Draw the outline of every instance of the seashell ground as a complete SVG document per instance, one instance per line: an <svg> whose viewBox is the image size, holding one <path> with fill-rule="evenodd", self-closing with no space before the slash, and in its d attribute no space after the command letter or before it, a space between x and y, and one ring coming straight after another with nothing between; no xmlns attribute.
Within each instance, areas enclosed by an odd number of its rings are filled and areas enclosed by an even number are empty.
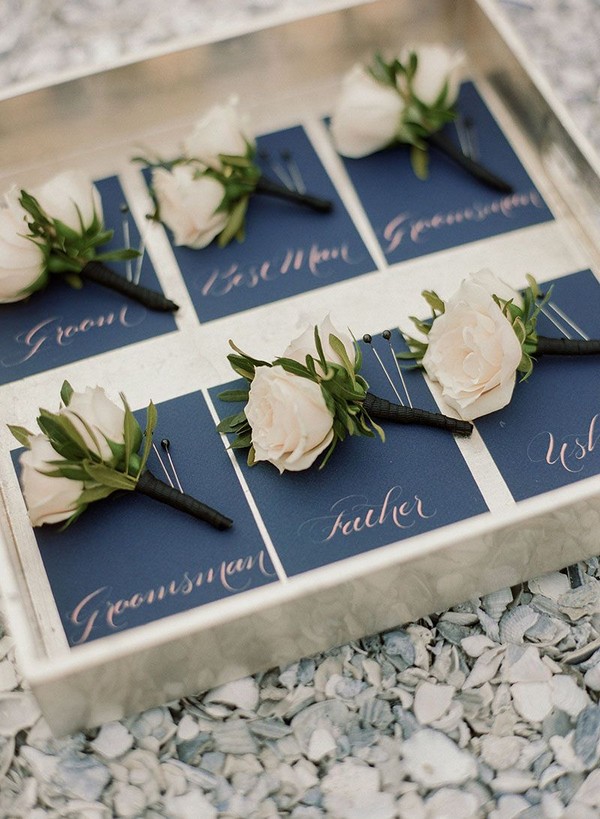
<svg viewBox="0 0 600 819"><path fill-rule="evenodd" d="M187 819L289 817L305 819L327 816L342 819L418 819L491 817L495 819L591 819L600 815L600 561L594 558L579 565L579 571L553 573L518 587L464 602L452 609L279 668L67 738L54 739L15 667L11 637L0 624L0 816L18 819L135 817ZM167 17L161 2L125 0L4 0L0 7L0 86L31 79L50 71L91 65L182 36L236 14L238 22L278 9L307 11L333 4L295 0L172 1ZM596 0L506 0L497 2L512 19L534 57L593 144L600 146L600 59L596 53L600 23Z"/></svg>

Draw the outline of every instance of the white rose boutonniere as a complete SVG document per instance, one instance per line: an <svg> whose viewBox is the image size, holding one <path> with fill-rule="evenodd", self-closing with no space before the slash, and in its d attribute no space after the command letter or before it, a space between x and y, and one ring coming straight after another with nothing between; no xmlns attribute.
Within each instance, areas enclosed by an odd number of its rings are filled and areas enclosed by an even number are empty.
<svg viewBox="0 0 600 819"><path fill-rule="evenodd" d="M54 276L61 276L75 286L80 287L83 281L95 282L133 299L154 310L173 312L179 308L163 295L126 279L109 268L105 263L116 260L131 259L139 255L138 251L127 248L103 252L99 248L113 237L113 231L104 226L101 200L97 189L84 174L67 170L31 192L20 190L19 205L26 217L14 235L7 231L3 232L4 241L14 244L23 236L43 257L42 273L35 282L34 289L39 289L49 283ZM23 299L31 292L31 286L21 291Z"/></svg>
<svg viewBox="0 0 600 819"><path fill-rule="evenodd" d="M423 340L404 334L412 352L398 356L416 360L433 380L441 384L444 400L465 419L470 420L499 410L511 401L518 372L524 381L532 374L535 358L544 355L587 355L600 353L600 341L557 338L548 338L537 333L537 319L551 293L542 294L534 278L528 277L529 286L520 294L515 292L486 269L464 280L455 294L445 302L433 291L424 291L423 296L432 309L433 321L412 320L427 340Z"/></svg>
<svg viewBox="0 0 600 819"><path fill-rule="evenodd" d="M214 238L222 248L233 240L243 241L245 234L245 218L250 199L254 194L266 194L305 206L317 212L328 213L333 208L330 201L280 185L265 177L256 160L256 145L244 117L240 115L235 100L225 105L214 106L198 121L192 134L184 141L182 154L170 159L139 156L132 158L152 170L152 191L156 206L154 218L163 222L171 230L175 244L196 248L206 247Z"/></svg>
<svg viewBox="0 0 600 819"><path fill-rule="evenodd" d="M21 205L18 199L19 194L16 188L12 188L4 197L4 201L0 207L0 303L9 303L22 300L46 285L48 277L45 249L28 236L27 213Z"/></svg>
<svg viewBox="0 0 600 819"><path fill-rule="evenodd" d="M104 499L117 490L136 491L207 522L219 529L229 528L233 523L228 517L157 479L146 467L152 446L152 439L157 420L157 410L151 402L147 409L146 427L144 435L125 398L121 394L122 406L115 404L100 387L88 388L83 392L75 392L66 380L61 390L62 405L56 413L41 409L37 421L41 434L34 434L23 427L8 425L12 435L27 449L20 457L22 487L32 526L62 522L67 526L77 519L91 503Z"/></svg>
<svg viewBox="0 0 600 819"><path fill-rule="evenodd" d="M330 128L334 145L341 155L351 158L360 158L398 143L411 145L411 164L416 175L424 180L428 175L428 147L433 146L442 151L482 183L502 192L509 192L513 189L508 183L462 152L440 132L442 128L456 117L455 107L465 60L463 52L451 50L441 44L428 44L405 49L401 56L387 61L378 53L370 66L354 65L342 81L341 92L334 106Z"/></svg>
<svg viewBox="0 0 600 819"><path fill-rule="evenodd" d="M259 461L268 461L278 468L279 472L305 470L323 455L319 468L323 468L331 456L337 444L349 436L386 437L375 419L402 424L417 424L435 427L461 435L470 435L472 424L436 413L392 403L369 392L369 385L361 374L362 356L360 346L347 334L338 332L328 316L323 322L302 334L290 344L284 356L275 359L272 363L250 357L229 341L235 353L228 356L231 366L248 383L245 387L225 391L218 396L225 401L245 403L243 410L222 420L218 427L219 432L233 435L232 448L248 449L248 462L251 466Z"/></svg>

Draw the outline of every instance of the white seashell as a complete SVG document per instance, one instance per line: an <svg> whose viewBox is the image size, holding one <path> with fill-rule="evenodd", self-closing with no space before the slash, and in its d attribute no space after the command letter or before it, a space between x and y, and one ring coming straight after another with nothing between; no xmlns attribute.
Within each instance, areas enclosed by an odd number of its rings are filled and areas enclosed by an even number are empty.
<svg viewBox="0 0 600 819"><path fill-rule="evenodd" d="M600 769L596 769L589 774L584 782L577 791L574 796L573 802L586 805L590 807L600 808Z"/></svg>
<svg viewBox="0 0 600 819"><path fill-rule="evenodd" d="M497 643L500 641L499 634L499 625L498 621L491 617L488 613L481 609L477 611L480 623L488 638Z"/></svg>
<svg viewBox="0 0 600 819"><path fill-rule="evenodd" d="M473 688L491 680L496 674L503 660L505 650L505 646L499 646L484 652L476 661L470 673L463 685L463 689Z"/></svg>
<svg viewBox="0 0 600 819"><path fill-rule="evenodd" d="M464 708L462 703L458 701L451 702L451 704L447 712L440 718L431 723L431 727L448 734L452 733L459 725L464 715Z"/></svg>
<svg viewBox="0 0 600 819"><path fill-rule="evenodd" d="M206 694L204 698L204 703L219 703L249 711L255 711L258 706L259 700L259 690L258 685L255 679L251 677L246 677L241 679L226 683L213 689Z"/></svg>
<svg viewBox="0 0 600 819"><path fill-rule="evenodd" d="M335 700L316 703L305 708L293 717L291 724L294 734L303 753L307 752L308 746L314 730L319 727L327 728L336 736L345 731L350 719L350 713L348 708L343 702Z"/></svg>
<svg viewBox="0 0 600 819"><path fill-rule="evenodd" d="M9 660L2 660L0 663L0 692L12 691L18 684L18 679L15 666L13 662Z"/></svg>
<svg viewBox="0 0 600 819"><path fill-rule="evenodd" d="M325 794L337 793L342 794L360 792L371 794L378 791L380 786L380 779L379 772L374 768L351 759L347 759L342 762L334 764L323 778L321 782L321 791Z"/></svg>
<svg viewBox="0 0 600 819"><path fill-rule="evenodd" d="M585 765L575 752L573 745L573 731L567 737L555 736L549 738L549 745L553 752L555 761L565 772L576 773L582 773L585 769Z"/></svg>
<svg viewBox="0 0 600 819"><path fill-rule="evenodd" d="M542 789L546 789L547 787L565 776L566 771L561 765L553 763L540 774L539 781L539 787Z"/></svg>
<svg viewBox="0 0 600 819"><path fill-rule="evenodd" d="M600 612L600 582L594 578L588 578L589 581L578 587L571 589L559 597L557 602L560 610L566 614L571 620L577 620L585 616Z"/></svg>
<svg viewBox="0 0 600 819"><path fill-rule="evenodd" d="M537 779L529 773L514 768L503 771L491 781L490 786L495 793L506 793L515 794L524 793L529 789L537 786Z"/></svg>
<svg viewBox="0 0 600 819"><path fill-rule="evenodd" d="M0 783L10 767L15 751L15 741L13 737L0 737Z"/></svg>
<svg viewBox="0 0 600 819"><path fill-rule="evenodd" d="M581 711L590 704L590 699L586 691L578 686L574 678L565 674L558 674L553 676L550 683L551 687L551 697L553 705L557 708L565 712L574 718L578 716Z"/></svg>
<svg viewBox="0 0 600 819"><path fill-rule="evenodd" d="M257 749L256 741L250 733L246 722L236 719L220 723L215 723L212 732L216 749L224 753L237 754L255 753Z"/></svg>
<svg viewBox="0 0 600 819"><path fill-rule="evenodd" d="M382 676L381 666L375 660L365 657L362 662L363 671L366 679L369 684L378 688L381 686Z"/></svg>
<svg viewBox="0 0 600 819"><path fill-rule="evenodd" d="M90 747L96 752L106 759L116 759L128 751L133 745L134 739L125 726L118 722L111 722L103 725L97 737L90 743Z"/></svg>
<svg viewBox="0 0 600 819"><path fill-rule="evenodd" d="M489 813L488 819L515 819L522 813L532 806L525 798L515 794L507 794L502 796L498 799L496 808Z"/></svg>
<svg viewBox="0 0 600 819"><path fill-rule="evenodd" d="M510 689L515 710L518 714L529 722L535 723L540 722L549 714L552 708L551 691L549 683L545 682L518 682L511 685Z"/></svg>
<svg viewBox="0 0 600 819"><path fill-rule="evenodd" d="M446 787L439 790L425 801L428 817L452 817L452 819L472 819L477 815L478 801L475 795Z"/></svg>
<svg viewBox="0 0 600 819"><path fill-rule="evenodd" d="M482 655L487 650L498 646L490 638L485 635L480 634L476 634L465 638L461 642L461 647L468 656L476 658Z"/></svg>
<svg viewBox="0 0 600 819"><path fill-rule="evenodd" d="M194 739L199 734L200 730L198 723L190 714L186 713L179 722L176 734L178 742L186 742Z"/></svg>
<svg viewBox="0 0 600 819"><path fill-rule="evenodd" d="M560 572L552 572L532 579L527 583L532 593L542 595L551 599L556 600L563 594L569 590L570 584L567 575Z"/></svg>
<svg viewBox="0 0 600 819"><path fill-rule="evenodd" d="M31 727L39 718L41 713L36 701L31 694L22 692L11 692L0 694L0 736L13 736L22 730Z"/></svg>
<svg viewBox="0 0 600 819"><path fill-rule="evenodd" d="M423 680L417 687L415 694L413 709L417 720L423 725L428 725L441 718L444 713L448 710L456 689L452 686L440 684L434 684Z"/></svg>
<svg viewBox="0 0 600 819"><path fill-rule="evenodd" d="M578 716L573 741L575 751L588 767L590 767L598 763L600 755L600 704L586 707Z"/></svg>
<svg viewBox="0 0 600 819"><path fill-rule="evenodd" d="M323 803L327 815L335 819L363 819L367 816L371 819L394 819L397 815L394 797L389 793L384 792L362 793L350 793L345 794L339 793L330 793L325 796Z"/></svg>
<svg viewBox="0 0 600 819"><path fill-rule="evenodd" d="M427 812L424 801L416 791L409 791L402 796L397 803L398 819L428 819Z"/></svg>
<svg viewBox="0 0 600 819"><path fill-rule="evenodd" d="M546 682L550 680L552 675L549 669L542 661L539 655L539 650L534 646L524 647L509 643L502 667L502 678L507 682L513 683L518 682Z"/></svg>
<svg viewBox="0 0 600 819"><path fill-rule="evenodd" d="M583 680L587 687L594 691L600 691L600 662L594 666L586 671Z"/></svg>
<svg viewBox="0 0 600 819"><path fill-rule="evenodd" d="M135 785L129 784L119 786L113 798L113 808L116 816L131 818L143 815L148 803L143 790Z"/></svg>
<svg viewBox="0 0 600 819"><path fill-rule="evenodd" d="M337 749L337 744L335 739L327 729L323 728L317 728L311 736L306 754L308 758L314 762L318 762L327 756L334 755Z"/></svg>
<svg viewBox="0 0 600 819"><path fill-rule="evenodd" d="M164 806L167 816L171 819L213 819L217 819L218 811L210 802L202 792L198 790L192 790L184 794L175 796L164 796Z"/></svg>
<svg viewBox="0 0 600 819"><path fill-rule="evenodd" d="M414 733L402 744L402 752L407 772L411 778L420 784L428 788L436 788L446 785L461 784L477 776L477 766L473 757L465 751L461 750L450 738L439 732L429 728L425 728Z"/></svg>
<svg viewBox="0 0 600 819"><path fill-rule="evenodd" d="M530 605L521 605L506 612L501 619L499 625L500 638L502 642L509 643L522 643L524 636L528 629L536 623L539 617L539 613L535 611Z"/></svg>
<svg viewBox="0 0 600 819"><path fill-rule="evenodd" d="M576 649L563 655L563 662L571 664L577 664L585 662L592 659L598 650L598 662L600 662L600 638L596 639L597 640L590 641Z"/></svg>
<svg viewBox="0 0 600 819"><path fill-rule="evenodd" d="M503 588L482 597L482 607L490 617L495 620L499 620L509 604L513 601L513 595L510 588Z"/></svg>
<svg viewBox="0 0 600 819"><path fill-rule="evenodd" d="M481 756L484 762L492 768L496 770L505 770L515 766L518 762L523 745L527 741L522 738L514 736L497 736L490 734L482 737L481 744Z"/></svg>
<svg viewBox="0 0 600 819"><path fill-rule="evenodd" d="M395 720L391 708L390 703L385 700L376 698L372 698L363 702L359 710L359 716L362 723L381 730L386 728Z"/></svg>
<svg viewBox="0 0 600 819"><path fill-rule="evenodd" d="M542 793L541 798L540 805L544 819L562 819L565 815L563 804L558 795L551 793Z"/></svg>

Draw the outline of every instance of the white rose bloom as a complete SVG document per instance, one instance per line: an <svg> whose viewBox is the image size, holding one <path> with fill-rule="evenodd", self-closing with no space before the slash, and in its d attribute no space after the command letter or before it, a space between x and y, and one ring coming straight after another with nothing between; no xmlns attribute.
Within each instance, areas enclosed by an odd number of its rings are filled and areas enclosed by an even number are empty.
<svg viewBox="0 0 600 819"><path fill-rule="evenodd" d="M124 424L125 410L111 401L101 387L91 388L87 387L84 392L73 392L68 405L59 409L59 414L69 418L89 449L97 454L104 460L109 461L112 457L112 453L106 439L109 439L118 444L124 444Z"/></svg>
<svg viewBox="0 0 600 819"><path fill-rule="evenodd" d="M445 84L449 84L445 104L451 105L456 101L464 68L465 57L462 51L452 51L442 44L425 44L406 49L402 62L407 62L409 52L415 52L418 59L416 71L411 83L412 90L419 100L427 105L433 105L438 98Z"/></svg>
<svg viewBox="0 0 600 819"><path fill-rule="evenodd" d="M487 288L471 280L464 280L457 292L446 303L444 314L435 319L428 336L428 346L422 362L427 374L442 386L443 397L466 421L494 412L509 403L516 382L516 370L522 356L522 348L511 325L491 296Z"/></svg>
<svg viewBox="0 0 600 819"><path fill-rule="evenodd" d="M213 107L197 122L191 135L184 143L185 152L188 157L198 159L208 166L217 169L221 167L219 154L242 156L246 155L248 144L254 145L254 138L248 134L247 118L240 116L235 100L226 105L217 105Z"/></svg>
<svg viewBox="0 0 600 819"><path fill-rule="evenodd" d="M0 303L15 302L27 297L35 284L44 275L45 263L44 254L40 247L27 237L29 230L26 219L28 215L19 202L19 194L15 186L4 197L4 207L0 207Z"/></svg>
<svg viewBox="0 0 600 819"><path fill-rule="evenodd" d="M48 462L64 460L53 448L45 435L35 435L30 438L30 448L20 455L21 475L21 483L32 526L40 526L46 523L57 523L68 519L77 508L79 499L84 488L83 482L56 476L49 476L41 473L56 469Z"/></svg>
<svg viewBox="0 0 600 819"><path fill-rule="evenodd" d="M221 183L209 176L201 176L194 178L196 172L191 165L177 165L170 171L159 169L153 170L153 188L159 204L160 218L173 232L175 244L196 248L206 247L224 228L228 218L228 212L216 212L224 197L225 190Z"/></svg>
<svg viewBox="0 0 600 819"><path fill-rule="evenodd" d="M102 202L98 191L87 175L82 172L73 170L64 172L54 177L37 189L31 192L41 207L49 217L61 222L75 231L80 232L90 227L96 216L102 223L103 219Z"/></svg>
<svg viewBox="0 0 600 819"><path fill-rule="evenodd" d="M400 94L393 88L379 82L362 66L356 64L344 78L341 92L333 112L331 122L331 133L337 151L344 156L355 158L366 156L383 148L393 142L401 126L401 119L405 104Z"/></svg>
<svg viewBox="0 0 600 819"><path fill-rule="evenodd" d="M521 306L523 301L521 293L496 276L491 270L485 268L471 275L471 281L475 282L485 289L491 295L495 295L506 301L512 300L517 306Z"/></svg>
<svg viewBox="0 0 600 819"><path fill-rule="evenodd" d="M356 352L353 340L348 333L338 331L332 322L329 313L318 327L319 334L326 360L333 363L342 364L340 357L335 353L330 344L329 337L332 333L342 342L350 361L354 363ZM305 364L307 353L318 359L314 336L314 327L310 326L299 336L290 342L283 356Z"/></svg>
<svg viewBox="0 0 600 819"><path fill-rule="evenodd" d="M281 473L285 470L298 471L308 468L333 440L333 417L326 404L320 386L312 381L289 373L279 366L269 367L257 367L250 389L248 402L245 411L246 417L252 429L252 439L256 461L268 461L275 465Z"/></svg>

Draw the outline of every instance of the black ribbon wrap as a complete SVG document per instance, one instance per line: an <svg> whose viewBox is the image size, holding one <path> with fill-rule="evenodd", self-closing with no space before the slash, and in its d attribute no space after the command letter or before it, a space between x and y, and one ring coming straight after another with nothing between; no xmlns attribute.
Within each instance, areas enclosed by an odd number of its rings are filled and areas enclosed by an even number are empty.
<svg viewBox="0 0 600 819"><path fill-rule="evenodd" d="M85 264L80 273L81 278L104 286L130 298L140 303L149 309L164 312L174 312L178 310L178 305L160 293L127 280L113 271L102 262L97 260L91 260Z"/></svg>
<svg viewBox="0 0 600 819"><path fill-rule="evenodd" d="M222 530L231 528L233 520L209 506L184 493L180 492L157 478L150 471L146 470L139 476L136 491L153 499L159 501L208 523L217 529Z"/></svg>
<svg viewBox="0 0 600 819"><path fill-rule="evenodd" d="M482 165L464 154L453 142L444 135L438 132L427 136L426 141L431 145L442 152L480 182L493 189L506 194L512 193L514 189L511 185Z"/></svg>
<svg viewBox="0 0 600 819"><path fill-rule="evenodd" d="M333 203L329 200L292 190L276 183L264 176L261 176L255 189L256 193L263 194L286 200L304 206L321 213L328 213L332 211L333 207Z"/></svg>
<svg viewBox="0 0 600 819"><path fill-rule="evenodd" d="M395 423L424 425L445 430L459 436L466 437L470 436L473 430L473 426L470 422L449 417L442 414L421 409L408 407L389 402L368 392L362 406L370 417L379 421L390 421Z"/></svg>
<svg viewBox="0 0 600 819"><path fill-rule="evenodd" d="M591 339L587 340L581 339L555 338L542 336L538 336L537 345L534 355L538 356L545 355L563 355L567 356L571 355L575 356L592 355L600 354L600 339Z"/></svg>

